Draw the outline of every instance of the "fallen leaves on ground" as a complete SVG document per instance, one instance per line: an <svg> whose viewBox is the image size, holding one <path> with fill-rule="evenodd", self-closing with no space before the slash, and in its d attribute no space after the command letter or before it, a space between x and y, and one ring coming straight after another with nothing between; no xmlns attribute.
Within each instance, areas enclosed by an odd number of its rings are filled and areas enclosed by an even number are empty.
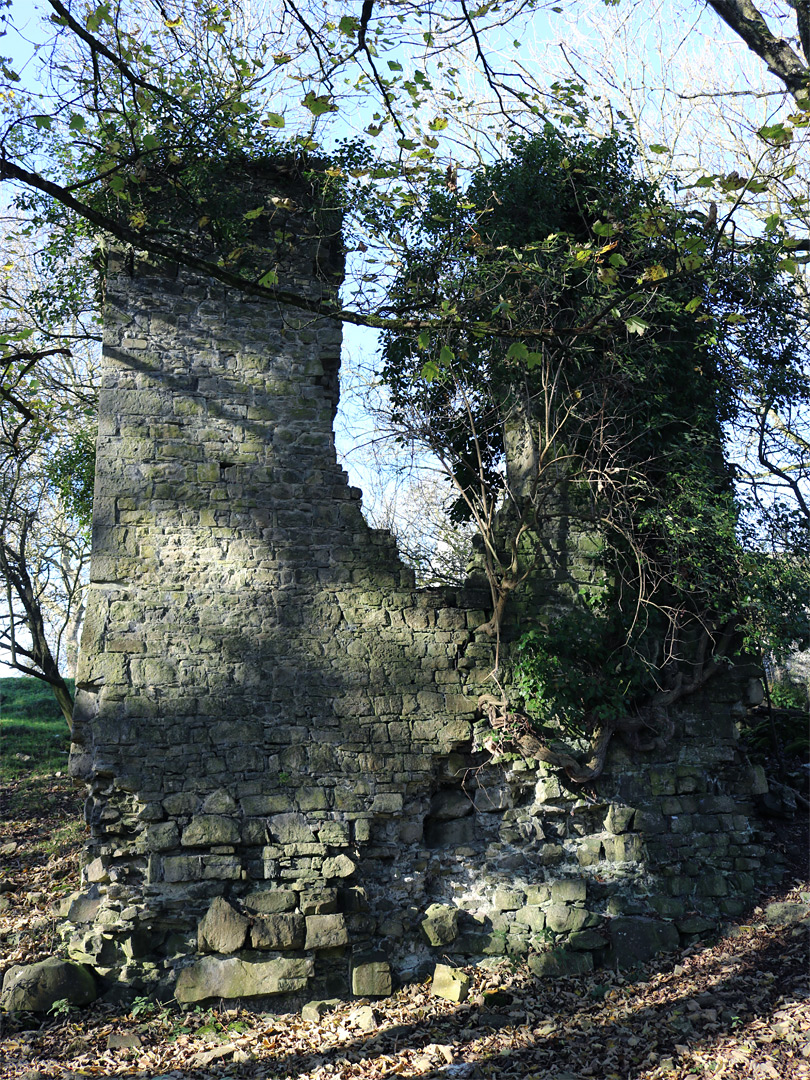
<svg viewBox="0 0 810 1080"><path fill-rule="evenodd" d="M466 969L472 978L471 996L461 1007L431 996L429 983L408 985L384 1001L345 1003L313 1023L296 1014L258 1014L245 1009L199 1009L187 1012L142 1001L133 1010L102 1003L57 1019L7 1018L0 1046L0 1074L7 1080L128 1076L151 1080L263 1080L292 1076L304 1080L378 1080L389 1077L463 1077L508 1080L692 1080L696 1077L762 1080L810 1080L810 981L807 926L768 927L761 907L716 943L700 943L629 976L603 970L577 978L541 980L508 963ZM60 778L51 778L49 809L21 835L8 820L0 842L19 844L5 859L0 879L13 882L10 908L0 914L5 962L31 962L49 954L48 934L54 918L44 901L67 884L72 889L78 838L55 854L48 838L61 829L73 795L63 782L65 801L59 801ZM809 884L795 881L794 886L767 900L807 900Z"/></svg>

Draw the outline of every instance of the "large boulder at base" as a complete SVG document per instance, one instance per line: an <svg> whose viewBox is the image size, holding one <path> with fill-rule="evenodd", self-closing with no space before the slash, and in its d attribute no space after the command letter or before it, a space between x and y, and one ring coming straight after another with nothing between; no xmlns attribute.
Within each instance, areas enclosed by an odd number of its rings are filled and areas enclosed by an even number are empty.
<svg viewBox="0 0 810 1080"><path fill-rule="evenodd" d="M631 967L648 961L660 952L674 951L679 947L680 939L678 931L672 923L639 916L624 916L613 918L609 924L611 947L609 961L610 966Z"/></svg>
<svg viewBox="0 0 810 1080"><path fill-rule="evenodd" d="M32 965L12 967L6 972L0 997L0 1008L9 1011L47 1012L56 1001L67 1000L71 1005L82 1006L92 1003L97 997L98 993L94 977L88 969L79 963L55 957Z"/></svg>
<svg viewBox="0 0 810 1080"><path fill-rule="evenodd" d="M276 958L265 961L250 961L235 957L219 958L208 954L180 972L175 989L175 996L181 1004L195 1003L214 998L233 999L257 997L296 992L305 988L313 970L313 961L309 958Z"/></svg>

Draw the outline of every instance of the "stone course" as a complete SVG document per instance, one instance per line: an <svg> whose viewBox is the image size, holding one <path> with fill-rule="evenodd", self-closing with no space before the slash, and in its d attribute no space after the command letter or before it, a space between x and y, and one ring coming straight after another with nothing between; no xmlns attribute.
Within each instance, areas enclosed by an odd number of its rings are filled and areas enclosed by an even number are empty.
<svg viewBox="0 0 810 1080"><path fill-rule="evenodd" d="M83 893L68 906L65 936L69 956L93 966L106 987L125 984L134 992L172 992L185 1004L215 998L388 993L393 980L427 975L438 957L529 956L537 974L563 974L605 962L627 964L698 935L744 905L759 875L778 870L752 816L752 797L763 783L737 751L735 722L751 671L715 680L681 707L667 749L633 756L617 744L601 778L583 791L535 761L492 762L478 746L477 701L493 665L492 641L476 629L486 621L486 594L470 589L416 589L389 533L369 528L335 455L333 431L341 337L338 324L272 301L243 295L185 269L109 253L90 595L78 675L71 770L87 787L86 815L91 828ZM277 270L280 285L310 299L334 297L343 272L339 220L308 212L303 182L269 168L254 178L267 192L266 266Z"/></svg>

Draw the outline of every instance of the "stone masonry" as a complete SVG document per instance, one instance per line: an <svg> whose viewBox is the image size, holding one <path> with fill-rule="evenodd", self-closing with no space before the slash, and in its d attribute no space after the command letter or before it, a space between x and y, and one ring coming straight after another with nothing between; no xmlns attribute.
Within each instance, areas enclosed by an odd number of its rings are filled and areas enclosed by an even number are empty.
<svg viewBox="0 0 810 1080"><path fill-rule="evenodd" d="M527 957L538 975L588 970L600 962L634 963L741 912L768 857L751 817L751 799L764 784L735 749L735 725L746 686L719 680L677 716L677 734L665 752L634 756L616 746L598 783L581 791L531 760L496 764L475 746L477 700L492 667L492 642L475 629L486 620L485 597L470 590L417 590L389 535L366 526L356 490L336 462L333 432L341 338L340 325L291 306L244 295L189 270L116 251L109 255L90 596L78 680L71 772L87 784L86 816L91 828L83 890L66 907L68 956L92 966L112 991L174 993L181 1002L326 994L386 994L395 980L423 974L437 958ZM312 217L293 176L264 167L266 252L282 287L312 299L336 294L343 271L338 221Z"/></svg>

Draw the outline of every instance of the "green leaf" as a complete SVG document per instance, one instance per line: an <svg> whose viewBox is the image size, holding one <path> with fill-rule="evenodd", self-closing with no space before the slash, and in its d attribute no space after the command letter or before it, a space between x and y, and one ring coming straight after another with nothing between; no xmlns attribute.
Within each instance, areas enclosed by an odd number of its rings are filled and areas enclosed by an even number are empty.
<svg viewBox="0 0 810 1080"><path fill-rule="evenodd" d="M388 62L388 66L391 71L402 71L403 69L401 64L397 61L389 60Z"/></svg>
<svg viewBox="0 0 810 1080"><path fill-rule="evenodd" d="M424 330L419 333L417 341L417 347L421 350L425 350L429 347L430 337L428 330Z"/></svg>
<svg viewBox="0 0 810 1080"><path fill-rule="evenodd" d="M397 145L404 149L408 150L412 150L416 149L418 145L413 139L409 138L401 138L397 140Z"/></svg>
<svg viewBox="0 0 810 1080"><path fill-rule="evenodd" d="M443 117L437 117L428 124L430 131L441 131L447 128L449 121Z"/></svg>
<svg viewBox="0 0 810 1080"><path fill-rule="evenodd" d="M523 360L524 361L528 359L529 351L527 346L522 342L513 342L507 351L506 358L509 359Z"/></svg>
<svg viewBox="0 0 810 1080"><path fill-rule="evenodd" d="M264 206L260 206L256 208L248 211L243 214L243 219L247 221L255 220L264 214L265 210Z"/></svg>
<svg viewBox="0 0 810 1080"><path fill-rule="evenodd" d="M660 154L669 153L669 148L662 144L652 144L648 147L650 151L656 154Z"/></svg>
<svg viewBox="0 0 810 1080"><path fill-rule="evenodd" d="M109 4L103 4L98 6L95 10L88 14L85 20L85 27L91 34L95 34L100 28L103 22L110 22L110 13Z"/></svg>
<svg viewBox="0 0 810 1080"><path fill-rule="evenodd" d="M649 324L634 315L625 320L625 324L628 332L631 334L635 334L642 336L649 327Z"/></svg>
<svg viewBox="0 0 810 1080"><path fill-rule="evenodd" d="M441 373L439 368L434 361L428 361L423 367L421 373L422 378L427 382L431 382L438 378Z"/></svg>
<svg viewBox="0 0 810 1080"><path fill-rule="evenodd" d="M352 16L343 16L340 20L338 25L340 32L347 36L352 36L358 27L359 25L358 19Z"/></svg>
<svg viewBox="0 0 810 1080"><path fill-rule="evenodd" d="M285 127L285 118L279 114L270 112L267 115L264 120L264 125L271 128L277 129L281 129Z"/></svg>
<svg viewBox="0 0 810 1080"><path fill-rule="evenodd" d="M765 141L770 142L774 142L781 145L786 145L791 142L793 134L792 130L783 123L780 122L772 125L765 125L757 131L758 136Z"/></svg>
<svg viewBox="0 0 810 1080"><path fill-rule="evenodd" d="M316 95L313 91L309 91L301 103L312 112L313 115L317 117L326 113L338 111L338 106L334 104L328 95Z"/></svg>
<svg viewBox="0 0 810 1080"><path fill-rule="evenodd" d="M73 113L69 123L70 130L77 131L83 131L87 125L85 119L81 114Z"/></svg>
<svg viewBox="0 0 810 1080"><path fill-rule="evenodd" d="M693 297L685 306L685 311L689 313L693 313L701 305L702 301L702 297Z"/></svg>
<svg viewBox="0 0 810 1080"><path fill-rule="evenodd" d="M598 221L592 225L592 230L595 235L602 237L611 237L616 231L614 226L608 223L605 223Z"/></svg>
<svg viewBox="0 0 810 1080"><path fill-rule="evenodd" d="M451 364L455 358L454 352L445 344L440 350L439 361L440 364L445 367Z"/></svg>
<svg viewBox="0 0 810 1080"><path fill-rule="evenodd" d="M32 117L38 130L47 130L51 129L53 121L52 117L48 115L39 115Z"/></svg>
<svg viewBox="0 0 810 1080"><path fill-rule="evenodd" d="M267 271L259 280L258 284L263 287L269 287L278 284L278 273L274 270Z"/></svg>

